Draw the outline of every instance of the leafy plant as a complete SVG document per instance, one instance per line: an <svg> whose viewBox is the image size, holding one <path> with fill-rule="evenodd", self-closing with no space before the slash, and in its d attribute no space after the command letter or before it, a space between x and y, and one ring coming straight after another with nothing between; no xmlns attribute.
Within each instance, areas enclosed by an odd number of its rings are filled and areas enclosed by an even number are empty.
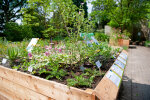
<svg viewBox="0 0 150 100"><path fill-rule="evenodd" d="M107 42L109 41L109 36L104 33L102 33L96 32L95 34L95 38L100 41Z"/></svg>
<svg viewBox="0 0 150 100"><path fill-rule="evenodd" d="M89 78L84 78L85 74L84 73L78 76L76 75L72 72L72 76L73 74L74 79L67 79L67 82L68 86L76 86L76 87L80 86L84 86L91 87L91 85L94 79L94 76L92 76Z"/></svg>
<svg viewBox="0 0 150 100"><path fill-rule="evenodd" d="M65 70L61 69L60 70L58 66L53 66L55 67L49 67L50 71L45 70L47 69L42 69L37 73L42 74L43 74L43 73L47 75L46 78L47 80L53 78L57 78L55 79L61 80L62 78L63 77L67 74Z"/></svg>
<svg viewBox="0 0 150 100"><path fill-rule="evenodd" d="M32 31L31 27L30 27L27 25L17 25L19 24L12 22L8 22L10 23L6 23L5 28L4 34L5 34L7 39L13 41L20 41L24 39L25 38L30 38L34 36L32 33Z"/></svg>
<svg viewBox="0 0 150 100"><path fill-rule="evenodd" d="M19 50L17 47L8 47L7 50L7 55L9 60L13 61L18 58Z"/></svg>

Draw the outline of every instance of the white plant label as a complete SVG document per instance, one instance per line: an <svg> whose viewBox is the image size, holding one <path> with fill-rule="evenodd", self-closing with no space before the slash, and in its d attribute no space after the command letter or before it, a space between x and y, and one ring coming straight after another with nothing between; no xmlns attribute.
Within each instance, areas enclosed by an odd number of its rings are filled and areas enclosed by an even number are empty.
<svg viewBox="0 0 150 100"><path fill-rule="evenodd" d="M117 60L116 59L115 64L116 64L122 68L124 71L125 66L126 65L121 62L122 61Z"/></svg>
<svg viewBox="0 0 150 100"><path fill-rule="evenodd" d="M28 69L29 72L32 72L33 71L33 67L31 66L29 66Z"/></svg>
<svg viewBox="0 0 150 100"><path fill-rule="evenodd" d="M114 73L113 71L109 70L109 71L106 75L106 77L112 81L118 88L121 81L121 78Z"/></svg>
<svg viewBox="0 0 150 100"><path fill-rule="evenodd" d="M110 68L118 74L118 75L122 77L123 73L123 70L118 67L117 65L113 64L114 65Z"/></svg>
<svg viewBox="0 0 150 100"><path fill-rule="evenodd" d="M122 52L119 56L126 60L127 60L127 55L126 54Z"/></svg>
<svg viewBox="0 0 150 100"><path fill-rule="evenodd" d="M8 61L6 60L8 59L4 58L3 57L2 64L4 64Z"/></svg>
<svg viewBox="0 0 150 100"><path fill-rule="evenodd" d="M88 40L87 41L87 45L90 44L92 43Z"/></svg>
<svg viewBox="0 0 150 100"><path fill-rule="evenodd" d="M96 62L96 65L99 69L102 65L99 60Z"/></svg>
<svg viewBox="0 0 150 100"><path fill-rule="evenodd" d="M29 53L30 52L33 50L33 46L35 46L39 39L40 38L32 38L32 39L26 49Z"/></svg>
<svg viewBox="0 0 150 100"><path fill-rule="evenodd" d="M115 54L114 56L113 54L113 58L116 58Z"/></svg>
<svg viewBox="0 0 150 100"><path fill-rule="evenodd" d="M87 45L90 47L92 47L91 43L88 39L87 41Z"/></svg>
<svg viewBox="0 0 150 100"><path fill-rule="evenodd" d="M123 58L119 57L117 59L126 65L126 62Z"/></svg>
<svg viewBox="0 0 150 100"><path fill-rule="evenodd" d="M98 41L92 36L91 38L95 43L95 44L99 45Z"/></svg>
<svg viewBox="0 0 150 100"><path fill-rule="evenodd" d="M80 69L82 71L86 70L85 69L85 67L81 66Z"/></svg>

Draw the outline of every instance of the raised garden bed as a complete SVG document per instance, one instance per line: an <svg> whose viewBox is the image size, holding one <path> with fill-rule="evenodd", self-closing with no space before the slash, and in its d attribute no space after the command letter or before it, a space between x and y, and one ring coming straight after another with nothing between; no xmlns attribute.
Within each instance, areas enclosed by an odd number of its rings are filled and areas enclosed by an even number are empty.
<svg viewBox="0 0 150 100"><path fill-rule="evenodd" d="M112 67L109 69L103 78L98 84L95 89L88 89L84 90L73 87L70 87L66 85L52 81L43 79L35 76L18 71L14 70L16 69L11 69L1 66L0 67L0 98L11 99L16 99L14 100L23 99L39 100L37 99L45 100L76 100L96 100L96 98L99 98L101 100L112 100L116 99L119 89L120 85L116 86L108 77L108 74ZM126 54L128 54L124 51L121 52L123 52ZM120 80L119 85L121 82ZM122 76L119 77L122 78Z"/></svg>

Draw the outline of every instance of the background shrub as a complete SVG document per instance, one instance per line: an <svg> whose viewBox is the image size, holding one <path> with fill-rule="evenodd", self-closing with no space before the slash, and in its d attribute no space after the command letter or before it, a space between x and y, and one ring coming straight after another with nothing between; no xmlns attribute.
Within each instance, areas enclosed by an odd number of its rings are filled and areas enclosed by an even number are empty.
<svg viewBox="0 0 150 100"><path fill-rule="evenodd" d="M109 40L109 36L104 33L102 33L96 32L95 34L95 38L99 41L101 41L108 42Z"/></svg>
<svg viewBox="0 0 150 100"><path fill-rule="evenodd" d="M19 24L12 22L8 22L10 23L6 23L5 28L5 29L4 33L7 39L7 40L12 41L21 41L25 38L31 38L35 36L33 35L31 27L26 25L17 25Z"/></svg>

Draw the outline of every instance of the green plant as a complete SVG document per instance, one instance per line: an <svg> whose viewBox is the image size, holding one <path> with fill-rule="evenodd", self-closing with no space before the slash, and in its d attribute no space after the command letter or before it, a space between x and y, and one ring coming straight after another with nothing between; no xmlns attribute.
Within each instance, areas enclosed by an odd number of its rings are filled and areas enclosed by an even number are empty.
<svg viewBox="0 0 150 100"><path fill-rule="evenodd" d="M126 30L124 30L122 34L121 32L117 34L116 34L118 39L130 39L131 33Z"/></svg>
<svg viewBox="0 0 150 100"><path fill-rule="evenodd" d="M102 33L96 32L95 34L95 38L100 41L107 42L109 41L109 36L104 33Z"/></svg>
<svg viewBox="0 0 150 100"><path fill-rule="evenodd" d="M10 23L6 23L5 28L4 34L5 34L7 39L13 41L20 41L24 39L25 38L30 38L35 36L32 34L32 30L30 26L24 25L17 25L19 24L12 22L8 22Z"/></svg>
<svg viewBox="0 0 150 100"><path fill-rule="evenodd" d="M104 76L105 73L100 73L100 71L96 69L86 68L84 72L85 72L86 75L91 76L95 76L93 77L100 76Z"/></svg>
<svg viewBox="0 0 150 100"><path fill-rule="evenodd" d="M52 66L54 67L49 67L50 71L46 71L48 70L42 68L38 73L40 74L44 74L43 73L47 75L46 78L47 80L53 78L57 78L55 79L61 80L62 78L63 77L67 74L65 70L61 69L60 70L58 66Z"/></svg>
<svg viewBox="0 0 150 100"><path fill-rule="evenodd" d="M8 59L12 61L12 62L18 58L19 56L18 57L19 51L20 50L16 47L8 47L7 49L7 53Z"/></svg>
<svg viewBox="0 0 150 100"><path fill-rule="evenodd" d="M92 84L95 77L100 76L104 76L105 73L100 73L99 70L94 69L92 70L91 68L87 68L83 71L85 72L80 75L79 76L75 75L76 74L72 72L72 76L75 77L71 79L67 79L67 82L68 86L74 86L78 87L82 86L91 87L91 83Z"/></svg>
<svg viewBox="0 0 150 100"><path fill-rule="evenodd" d="M125 50L128 50L128 47L127 46L123 46L124 51Z"/></svg>
<svg viewBox="0 0 150 100"><path fill-rule="evenodd" d="M150 43L150 41L146 41L145 44L145 45L147 48Z"/></svg>
<svg viewBox="0 0 150 100"><path fill-rule="evenodd" d="M80 86L84 86L91 87L92 81L93 83L94 76L92 76L89 78L84 78L85 74L84 73L78 76L76 75L72 72L72 77L73 75L74 79L67 79L67 85L70 86L76 86L76 87Z"/></svg>
<svg viewBox="0 0 150 100"><path fill-rule="evenodd" d="M63 76L64 77L67 73L64 69L60 69L60 66L58 61L60 60L52 60L54 59L50 57L49 60L48 67L49 65L48 69L49 70L47 70L42 67L38 73L41 74L43 73L47 75L46 78L47 79L55 78L59 80L61 80Z"/></svg>

